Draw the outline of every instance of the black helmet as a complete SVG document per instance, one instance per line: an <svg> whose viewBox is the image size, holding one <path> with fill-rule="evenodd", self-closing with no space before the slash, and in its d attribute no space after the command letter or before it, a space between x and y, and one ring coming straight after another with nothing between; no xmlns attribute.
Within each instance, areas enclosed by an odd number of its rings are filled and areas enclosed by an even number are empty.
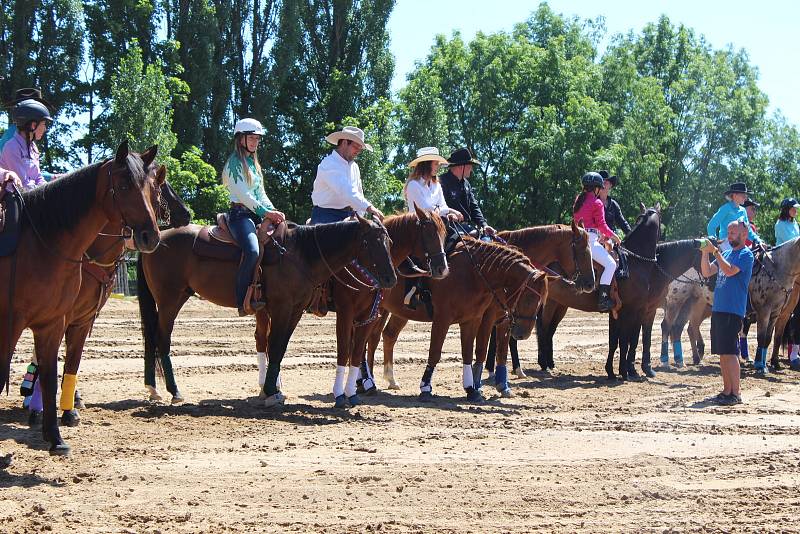
<svg viewBox="0 0 800 534"><path fill-rule="evenodd" d="M599 173L595 172L589 172L584 174L581 181L584 187L598 187L602 188L604 186L604 182L602 177Z"/></svg>
<svg viewBox="0 0 800 534"><path fill-rule="evenodd" d="M800 203L794 197L785 198L781 203L780 208L782 210L788 210L793 207L797 207L796 208L800 207Z"/></svg>
<svg viewBox="0 0 800 534"><path fill-rule="evenodd" d="M17 103L11 110L12 117L18 128L22 129L30 122L38 122L44 120L53 121L48 109L45 105L38 101L33 99L28 99Z"/></svg>

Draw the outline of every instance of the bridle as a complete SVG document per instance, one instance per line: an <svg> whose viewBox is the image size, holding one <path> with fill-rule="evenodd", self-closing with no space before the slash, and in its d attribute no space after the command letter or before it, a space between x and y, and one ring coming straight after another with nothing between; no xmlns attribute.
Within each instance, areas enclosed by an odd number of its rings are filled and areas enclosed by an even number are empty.
<svg viewBox="0 0 800 534"><path fill-rule="evenodd" d="M432 270L431 266L433 259L442 258L443 262L447 257L440 239L439 242L439 251L432 253L428 252L423 236L425 227L432 224L436 230L437 237L439 235L436 227L436 223L431 219L421 220L418 216L417 218L416 225L422 229L415 237L414 243L412 245L412 251L416 248L418 242L421 238L423 241L422 248L424 257L426 262L427 272L427 276L432 276Z"/></svg>
<svg viewBox="0 0 800 534"><path fill-rule="evenodd" d="M495 325L501 324L509 320L512 328L517 325L519 320L526 321L534 321L542 304L542 294L533 287L529 285L532 280L534 281L539 279L546 274L534 268L532 272L527 275L525 279L516 290L509 295L504 306L504 315L500 320L496 321ZM520 315L516 314L516 308L522 296L526 291L530 291L540 298L539 305L532 316ZM512 305L508 306L508 301L513 299Z"/></svg>
<svg viewBox="0 0 800 534"><path fill-rule="evenodd" d="M373 285L366 284L348 270L346 266L342 268L357 284L371 291L379 288L374 271L377 271L377 263L370 253L372 271L368 267L360 264L357 260L353 260L355 266L364 273L371 282L374 281ZM316 247L322 261L325 266L334 279L347 288L354 291L360 291L361 289L352 286L341 279L331 267L324 254L320 245L317 231L318 225L314 225L313 233ZM376 221L379 227L378 229L386 238L391 246L392 241L385 227L380 222ZM369 248L366 235L361 242L365 249L369 250ZM371 233L377 230L371 227L370 232Z"/></svg>

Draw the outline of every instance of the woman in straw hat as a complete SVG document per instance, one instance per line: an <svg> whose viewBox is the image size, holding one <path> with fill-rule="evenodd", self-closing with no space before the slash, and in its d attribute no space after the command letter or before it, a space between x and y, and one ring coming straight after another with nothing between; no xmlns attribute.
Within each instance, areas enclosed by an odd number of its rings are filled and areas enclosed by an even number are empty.
<svg viewBox="0 0 800 534"><path fill-rule="evenodd" d="M463 216L458 210L448 207L437 174L441 165L447 165L447 160L439 154L438 148L433 147L427 147L417 150L416 158L409 164L411 171L404 187L404 197L406 201L408 211L414 211L414 207L438 213L444 218L457 221L463 221Z"/></svg>

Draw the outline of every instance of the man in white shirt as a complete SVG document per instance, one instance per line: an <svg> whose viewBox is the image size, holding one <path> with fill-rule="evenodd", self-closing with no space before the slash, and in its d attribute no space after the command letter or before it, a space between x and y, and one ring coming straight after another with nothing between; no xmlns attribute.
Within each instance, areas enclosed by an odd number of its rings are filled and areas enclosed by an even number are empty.
<svg viewBox="0 0 800 534"><path fill-rule="evenodd" d="M370 212L381 221L384 217L383 213L369 202L364 196L359 167L354 160L364 148L372 152L372 147L364 141L364 133L361 129L346 125L342 130L332 133L326 137L327 141L337 147L319 163L313 188L311 224L328 223L342 221L357 212L360 216Z"/></svg>

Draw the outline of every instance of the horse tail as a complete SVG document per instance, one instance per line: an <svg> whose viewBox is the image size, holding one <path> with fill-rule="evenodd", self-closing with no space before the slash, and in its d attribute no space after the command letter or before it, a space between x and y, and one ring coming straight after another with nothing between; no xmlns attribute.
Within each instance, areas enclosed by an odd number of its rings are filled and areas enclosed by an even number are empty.
<svg viewBox="0 0 800 534"><path fill-rule="evenodd" d="M155 370L159 363L157 356L158 338L158 312L156 306L155 300L147 283L143 267L143 261L141 253L137 262L137 292L142 332L144 343L145 381L145 385L150 385L155 387Z"/></svg>

